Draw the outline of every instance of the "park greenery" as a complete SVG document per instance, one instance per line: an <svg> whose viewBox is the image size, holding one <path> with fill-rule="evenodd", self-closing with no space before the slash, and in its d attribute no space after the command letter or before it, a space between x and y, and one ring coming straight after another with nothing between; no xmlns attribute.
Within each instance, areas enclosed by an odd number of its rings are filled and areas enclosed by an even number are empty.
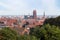
<svg viewBox="0 0 60 40"><path fill-rule="evenodd" d="M59 16L55 18L52 18L54 17L48 18L46 19L44 24L48 24L49 23L51 25L60 26L60 16Z"/></svg>
<svg viewBox="0 0 60 40"><path fill-rule="evenodd" d="M18 34L16 30L14 29L12 29L8 27L0 28L0 40L60 40L60 16L59 16L55 18L50 18L46 19L45 23L43 23L45 24L41 26L43 27L39 26L34 27L36 28L31 28L30 30L30 34L28 35L24 35Z"/></svg>

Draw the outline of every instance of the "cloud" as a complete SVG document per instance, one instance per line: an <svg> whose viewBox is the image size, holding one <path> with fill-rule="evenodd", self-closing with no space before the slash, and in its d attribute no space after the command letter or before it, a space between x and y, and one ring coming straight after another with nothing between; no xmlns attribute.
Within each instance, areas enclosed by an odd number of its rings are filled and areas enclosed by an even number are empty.
<svg viewBox="0 0 60 40"><path fill-rule="evenodd" d="M3 9L2 11L0 8L0 12L1 14L0 15L22 15L27 14L28 16L29 12L31 15L34 8L35 10L36 8L37 12L38 15L43 15L44 10L46 13L46 15L56 15L56 14L59 15L60 13L59 11L60 9L57 8L55 2L56 4L56 0L6 0L4 1L0 1L0 6L3 6L6 10ZM57 13L58 13L59 14L57 14Z"/></svg>
<svg viewBox="0 0 60 40"><path fill-rule="evenodd" d="M0 5L5 7L10 10L18 10L24 8L28 7L27 6L27 4L23 1L19 0L21 1L17 0L8 0L6 4L6 2L4 3L5 2L0 2Z"/></svg>
<svg viewBox="0 0 60 40"><path fill-rule="evenodd" d="M46 15L55 15L59 15L59 12L60 9L57 9L56 2L56 0L42 0L42 4L43 8L46 12ZM58 13L58 14L57 14L57 13Z"/></svg>
<svg viewBox="0 0 60 40"><path fill-rule="evenodd" d="M26 11L28 7L27 3L22 0L7 0L9 1L5 0L8 2L0 2L0 5L7 9L8 10L2 10L2 13L0 10L0 14L1 13L9 15L11 14L16 15L18 14L19 16L19 12L21 14L25 13L25 11Z"/></svg>

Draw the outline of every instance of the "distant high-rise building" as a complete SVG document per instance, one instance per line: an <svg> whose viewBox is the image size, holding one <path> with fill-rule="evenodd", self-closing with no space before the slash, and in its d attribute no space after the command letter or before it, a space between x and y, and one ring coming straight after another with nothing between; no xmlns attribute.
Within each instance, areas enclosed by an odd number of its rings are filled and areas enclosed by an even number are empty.
<svg viewBox="0 0 60 40"><path fill-rule="evenodd" d="M33 10L33 18L36 19L37 17L37 15L36 10Z"/></svg>

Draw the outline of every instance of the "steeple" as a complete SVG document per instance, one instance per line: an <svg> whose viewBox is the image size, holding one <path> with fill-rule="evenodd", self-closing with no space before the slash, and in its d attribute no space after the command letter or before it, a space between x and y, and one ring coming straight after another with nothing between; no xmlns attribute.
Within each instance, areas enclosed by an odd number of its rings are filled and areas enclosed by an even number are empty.
<svg viewBox="0 0 60 40"><path fill-rule="evenodd" d="M44 10L44 15L43 15L45 18L45 12Z"/></svg>
<svg viewBox="0 0 60 40"><path fill-rule="evenodd" d="M43 13L43 18L45 18L45 10Z"/></svg>

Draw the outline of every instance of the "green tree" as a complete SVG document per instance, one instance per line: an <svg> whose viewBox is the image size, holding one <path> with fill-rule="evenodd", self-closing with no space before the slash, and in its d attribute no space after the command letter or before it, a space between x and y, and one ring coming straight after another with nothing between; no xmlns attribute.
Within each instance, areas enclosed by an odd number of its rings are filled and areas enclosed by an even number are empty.
<svg viewBox="0 0 60 40"><path fill-rule="evenodd" d="M33 29L31 29L30 35L31 35L35 36L41 40L60 40L60 29L57 27L56 26L47 24L47 25L42 26L41 28L37 27Z"/></svg>
<svg viewBox="0 0 60 40"><path fill-rule="evenodd" d="M16 30L8 28L9 27L5 27L5 28L0 29L0 40L38 40L35 36L25 35L17 34Z"/></svg>
<svg viewBox="0 0 60 40"><path fill-rule="evenodd" d="M35 36L27 35L25 35L21 36L21 34L18 38L18 40L38 40Z"/></svg>
<svg viewBox="0 0 60 40"><path fill-rule="evenodd" d="M0 40L16 40L17 34L17 32L16 31L11 29L7 27L3 28L0 30Z"/></svg>
<svg viewBox="0 0 60 40"><path fill-rule="evenodd" d="M51 25L60 26L60 16L59 16L55 18L48 18L46 19L44 24L48 24L49 23Z"/></svg>

